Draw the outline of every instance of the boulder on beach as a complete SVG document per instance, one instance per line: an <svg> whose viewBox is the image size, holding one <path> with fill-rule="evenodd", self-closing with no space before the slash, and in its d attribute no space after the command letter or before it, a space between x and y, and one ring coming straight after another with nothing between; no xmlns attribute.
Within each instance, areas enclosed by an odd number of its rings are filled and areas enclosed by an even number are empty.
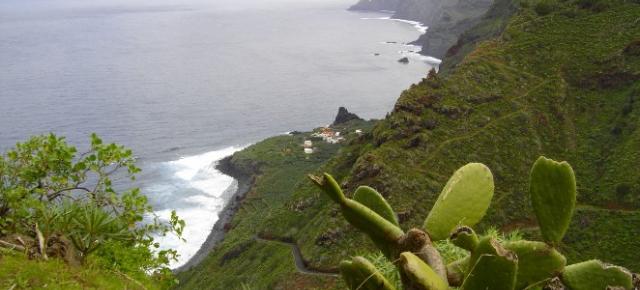
<svg viewBox="0 0 640 290"><path fill-rule="evenodd" d="M397 61L400 63L404 64L408 64L409 62L409 61L408 57L404 57L402 58L401 58Z"/></svg>

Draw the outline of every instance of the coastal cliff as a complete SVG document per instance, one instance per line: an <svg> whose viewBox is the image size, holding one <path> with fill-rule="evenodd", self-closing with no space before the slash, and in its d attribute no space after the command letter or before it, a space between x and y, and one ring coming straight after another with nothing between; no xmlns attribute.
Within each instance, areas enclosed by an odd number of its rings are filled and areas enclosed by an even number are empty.
<svg viewBox="0 0 640 290"><path fill-rule="evenodd" d="M494 0L398 0L394 1L390 0L377 1L362 0L350 8L351 10L394 11L393 18L417 21L429 27L428 31L413 43L422 46L421 54L427 55L442 59L450 47L455 44L461 34L479 23L482 17L491 6Z"/></svg>
<svg viewBox="0 0 640 290"><path fill-rule="evenodd" d="M529 169L539 155L569 161L574 167L578 179L579 204L571 226L561 246L570 263L589 258L597 258L640 271L636 253L640 251L640 173L637 169L640 162L640 111L638 99L640 95L640 27L636 23L640 16L640 3L620 0L607 1L606 9L595 9L570 1L556 1L549 12L536 5L521 5L514 0L497 0L486 14L459 38L444 57L443 70L431 73L402 93L388 116L339 147L320 151L328 154L316 163L303 163L303 156L294 157L285 154L289 139L269 139L237 156L254 160L272 160L236 215L225 240L201 264L180 275L183 289L237 289L244 283L255 289L345 289L340 279L297 272L290 247L256 242L256 234L285 238L297 245L309 268L332 270L344 257L376 251L369 240L344 221L335 205L304 178L306 173L330 172L349 193L361 184L375 187L399 214L402 229L420 226L451 172L468 162L483 162L493 169L496 191L491 209L479 231L496 224L503 233L518 229L528 236L540 236L526 192Z"/></svg>

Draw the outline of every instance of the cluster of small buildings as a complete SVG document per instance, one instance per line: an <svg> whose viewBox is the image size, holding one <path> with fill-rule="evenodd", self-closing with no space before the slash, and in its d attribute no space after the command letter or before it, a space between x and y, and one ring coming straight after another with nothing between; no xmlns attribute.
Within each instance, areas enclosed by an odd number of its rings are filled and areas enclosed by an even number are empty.
<svg viewBox="0 0 640 290"><path fill-rule="evenodd" d="M324 141L331 144L336 144L344 140L344 137L340 136L342 132L336 131L328 127L323 127L320 132L316 132L311 135L312 137L316 138L320 138Z"/></svg>
<svg viewBox="0 0 640 290"><path fill-rule="evenodd" d="M319 132L315 132L310 136L313 138L321 139L325 142L332 144L336 144L341 142L346 139L342 136L340 131L335 131L328 127L324 127ZM304 153L308 154L312 154L314 151L313 142L310 140L305 140L303 145L304 149ZM354 131L356 134L361 135L363 131L359 129Z"/></svg>

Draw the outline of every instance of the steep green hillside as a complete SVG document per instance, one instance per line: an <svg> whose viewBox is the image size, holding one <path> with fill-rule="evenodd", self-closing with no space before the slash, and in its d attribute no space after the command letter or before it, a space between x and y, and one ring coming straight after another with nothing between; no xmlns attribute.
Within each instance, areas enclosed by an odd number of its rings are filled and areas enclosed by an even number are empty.
<svg viewBox="0 0 640 290"><path fill-rule="evenodd" d="M633 236L638 236L637 209L640 204L640 143L640 132L636 131L638 111L635 100L640 93L640 58L636 51L640 37L640 5L626 1L611 1L604 11L595 11L568 1L554 4L552 12L544 16L536 12L538 5L533 5L520 12L510 20L504 32L497 38L480 43L446 78L431 77L403 93L391 115L374 130L372 141L376 146L357 161L349 184L373 184L388 194L392 202L412 213L412 217L422 218L426 213L413 210L410 206L412 200L430 204L447 175L462 164L477 161L487 164L495 171L497 195L489 221L511 228L517 225L530 225L531 213L525 191L528 166L539 154L570 161L575 167L580 188L580 202L585 205L576 219L580 224L578 232L571 233L566 246L580 248L583 257L595 253L599 258L626 265L638 271L640 263L634 254L640 246ZM357 176L364 168L380 167L378 172L369 176ZM609 234L615 231L626 234L617 238ZM607 229L603 222L619 227ZM608 254L603 255L602 245L606 245ZM586 240L578 238L586 235L594 238ZM615 213L606 209L625 211ZM404 194L408 192L427 194Z"/></svg>
<svg viewBox="0 0 640 290"><path fill-rule="evenodd" d="M543 6L537 1L526 2L519 11L495 14L500 18L484 18L473 31L477 37L463 43L464 48L451 53L446 74L429 76L403 93L390 116L377 124L371 133L354 140L317 171L329 171L351 190L362 184L376 187L397 211L403 228L420 226L441 188L455 169L469 162L483 162L493 170L496 182L496 194L484 226L496 224L506 231L519 227L525 229L528 235L538 235L527 195L528 170L538 155L569 161L577 173L580 207L562 246L572 261L595 257L640 271L640 240L640 131L636 130L640 113L637 100L640 96L640 3L622 0L604 1L544 1ZM245 280L252 289L324 289L341 288L342 282L331 277L297 273L289 249L255 240L256 235L296 242L310 267L322 270L333 270L341 258L354 254L354 247L373 249L366 238L344 222L335 206L302 177L305 171L314 171L313 166L296 167L295 174L286 172L290 168L283 162L276 173L262 172L270 178L258 182L255 193L262 201L251 201L235 218L228 237L203 264L179 276L185 289L232 289ZM515 1L497 1L492 11L511 11ZM251 157L259 159L276 155L272 149ZM278 190L261 188L269 184L284 186Z"/></svg>

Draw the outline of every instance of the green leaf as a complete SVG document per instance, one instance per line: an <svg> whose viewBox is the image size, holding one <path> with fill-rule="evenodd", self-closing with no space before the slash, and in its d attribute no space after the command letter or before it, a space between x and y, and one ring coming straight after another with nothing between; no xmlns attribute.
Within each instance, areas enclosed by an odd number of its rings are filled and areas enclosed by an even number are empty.
<svg viewBox="0 0 640 290"><path fill-rule="evenodd" d="M576 184L574 172L570 165L566 162L558 162L544 157L540 157L533 166L530 176L530 193L533 208L537 217L542 235L545 240L553 245L557 245L561 241L569 226L576 202Z"/></svg>
<svg viewBox="0 0 640 290"><path fill-rule="evenodd" d="M494 191L494 185L493 176L488 167L483 164L477 163L470 163L457 170L449 180L442 191L424 223L424 227L433 240L440 240L448 238L451 232L458 226L463 225L472 226L478 223L484 216L490 204Z"/></svg>

